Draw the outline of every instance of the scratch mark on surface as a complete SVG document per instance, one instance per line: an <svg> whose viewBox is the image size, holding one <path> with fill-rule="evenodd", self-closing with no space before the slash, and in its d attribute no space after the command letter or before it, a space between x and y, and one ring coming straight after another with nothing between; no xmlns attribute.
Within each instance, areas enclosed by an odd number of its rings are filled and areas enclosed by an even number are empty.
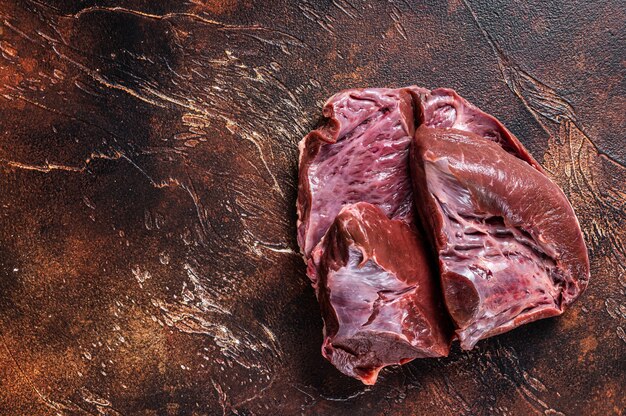
<svg viewBox="0 0 626 416"><path fill-rule="evenodd" d="M251 396L247 398L240 401L232 406L236 408L252 401L262 398L263 393L268 390L272 387L275 381L275 377L272 377L267 385Z"/></svg>
<svg viewBox="0 0 626 416"><path fill-rule="evenodd" d="M32 43L39 44L39 43L22 31L17 28L13 25L7 20L3 18L3 25L7 27L23 38L28 40L32 42Z"/></svg>
<svg viewBox="0 0 626 416"><path fill-rule="evenodd" d="M271 28L258 25L240 25L228 24L191 13L167 13L162 15L149 13L117 6L117 7L93 6L79 10L76 14L65 16L66 17L80 18L84 14L96 11L100 11L117 12L129 14L145 18L159 20L167 20L180 17L195 20L210 25L216 26L218 30L231 31L253 31L277 33L290 40L292 44L301 47L305 46L304 42L291 34L275 28Z"/></svg>
<svg viewBox="0 0 626 416"><path fill-rule="evenodd" d="M281 245L272 243L268 243L259 241L255 241L254 243L255 247L258 246L267 250L278 253L292 254L295 255L300 256L300 254L293 249L294 248L286 247L282 247Z"/></svg>
<svg viewBox="0 0 626 416"><path fill-rule="evenodd" d="M361 390L359 390L349 395L343 397L339 397L323 395L321 394L320 396L323 400L339 402L348 402L355 398L356 398L365 394L372 390L368 387L365 387Z"/></svg>
<svg viewBox="0 0 626 416"><path fill-rule="evenodd" d="M267 351L279 361L282 356L282 348L272 331L262 323L258 323L253 334L248 328L238 326L230 317L232 313L220 304L219 299L220 295L210 288L206 288L201 284L200 277L191 265L186 264L185 269L193 287L189 296L183 296L184 301L170 302L152 298L152 304L159 309L166 325L185 333L204 335L211 337L222 353L224 357L241 366L248 369L256 368L263 373L270 373L271 360L262 351Z"/></svg>
<svg viewBox="0 0 626 416"><path fill-rule="evenodd" d="M259 354L257 344L248 338L245 333L241 339L235 335L231 329L224 325L205 318L199 315L195 308L183 305L171 304L158 300L153 300L153 305L160 309L167 325L177 329L185 333L203 335L211 337L220 349L224 357L228 358L233 362L247 369L256 368L264 372L270 371L267 367L268 363L252 359L249 355L255 356Z"/></svg>
<svg viewBox="0 0 626 416"><path fill-rule="evenodd" d="M323 16L321 13L316 10L314 6L307 1L304 1L300 3L299 2L298 7L304 16L309 20L314 23L318 25L332 36L337 37L332 24L333 18L327 15Z"/></svg>
<svg viewBox="0 0 626 416"><path fill-rule="evenodd" d="M223 240L223 238L219 232L215 229L206 214L192 180L188 174L189 186L181 185L181 188L186 191L191 198L193 202L203 235L204 238L206 238L207 234L206 224L208 223L214 233Z"/></svg>
<svg viewBox="0 0 626 416"><path fill-rule="evenodd" d="M141 167L129 157L125 154L121 154L121 158L125 160L135 168L153 184L155 184L156 183L152 177Z"/></svg>
<svg viewBox="0 0 626 416"><path fill-rule="evenodd" d="M54 163L48 163L41 165L36 165L23 163L4 159L0 159L0 162L12 167L20 169L37 171L40 172L48 173L54 170L59 170L73 172L82 172L86 169L83 167L76 167L56 164Z"/></svg>
<svg viewBox="0 0 626 416"><path fill-rule="evenodd" d="M120 153L116 153L112 155L107 155L99 153L92 153L89 158L87 158L81 166L77 166L63 165L52 162L47 162L43 164L30 164L17 161L8 160L0 157L0 162L8 166L19 169L35 171L45 173L49 173L53 171L59 171L76 172L81 173L86 171L89 164L98 159L113 160L117 160L123 157Z"/></svg>
<svg viewBox="0 0 626 416"><path fill-rule="evenodd" d="M165 318L165 322L168 326L173 327L185 333L208 335L216 341L217 345L226 350L236 347L240 342L228 328L220 324L215 323L203 318L197 314L197 310L192 307L180 304L170 304L164 301L152 299L152 303L155 307L159 308Z"/></svg>
<svg viewBox="0 0 626 416"><path fill-rule="evenodd" d="M483 26L468 0L462 0L471 15L474 22L485 38L496 56L499 67L507 86L523 103L542 128L549 134L553 135L553 131L540 116L548 120L558 124L566 120L572 122L580 131L584 133L582 126L578 120L571 104L553 89L532 76L509 58L492 36ZM586 133L585 135L588 141L600 155L625 168L626 167L599 149Z"/></svg>
<svg viewBox="0 0 626 416"><path fill-rule="evenodd" d="M541 381L531 375L523 369L516 351L511 347L502 347L498 341L497 348L493 354L489 354L484 362L485 366L492 367L499 372L499 376L508 380L517 387L516 392L535 410L541 413L550 411L555 412L559 412L539 397L539 394L548 392L549 391ZM483 382L488 386L488 381L486 378Z"/></svg>
<svg viewBox="0 0 626 416"><path fill-rule="evenodd" d="M5 58L9 59L14 58L17 56L17 49L12 45L6 41L0 41L0 50Z"/></svg>
<svg viewBox="0 0 626 416"><path fill-rule="evenodd" d="M144 90L148 95L125 86L108 80L104 76L80 63L72 59L58 50L55 44L52 48L58 56L74 65L97 82L109 88L122 91L148 104L161 108L169 108L164 103L170 104L184 108L209 119L218 119L224 122L227 128L236 133L232 128L238 124L221 111L198 106L190 100L184 101L168 95L148 86L144 86ZM276 177L270 168L258 139L256 131L253 131L248 134L243 134L240 136L253 144L256 148L260 158L268 174L273 182L273 190L277 192L281 197L285 198L285 195L280 186ZM161 100L160 102L149 96L151 95ZM51 39L51 42L58 42Z"/></svg>
<svg viewBox="0 0 626 416"><path fill-rule="evenodd" d="M394 6L390 15L394 23L394 28L395 26L396 30L401 36L404 40L408 40L406 29L404 27L401 21L402 15L399 9L395 6Z"/></svg>
<svg viewBox="0 0 626 416"><path fill-rule="evenodd" d="M310 399L315 401L315 397L296 384L291 384L291 387L304 394Z"/></svg>
<svg viewBox="0 0 626 416"><path fill-rule="evenodd" d="M77 121L91 127L93 127L105 133L110 136L115 140L121 141L122 138L105 128L88 120L82 119L84 118L79 118L72 114L66 113L57 109L47 106L37 101L28 98L22 95L18 95L14 97L39 108L49 113L54 114L60 115L69 119Z"/></svg>
<svg viewBox="0 0 626 416"><path fill-rule="evenodd" d="M79 89L87 94L92 96L95 97L100 97L100 94L97 93L89 89L86 85L82 83L78 80L75 80L74 83L75 86Z"/></svg>
<svg viewBox="0 0 626 416"><path fill-rule="evenodd" d="M108 416L122 416L122 414L113 407L111 402L108 400L98 396L84 387L80 387L80 393L82 397L85 402L90 404L95 405L99 415Z"/></svg>
<svg viewBox="0 0 626 416"><path fill-rule="evenodd" d="M211 382L217 394L219 403L222 410L222 412L223 416L227 416L227 411L232 409L227 405L228 401L227 397L223 389L220 384L211 379Z"/></svg>
<svg viewBox="0 0 626 416"><path fill-rule="evenodd" d="M65 410L73 410L68 407L62 404L52 400L40 392L40 391L22 369L17 360L12 353L8 347L4 338L1 338L4 348L9 356L13 362L17 370L22 376L27 383L36 394L41 401L48 407L58 412L61 412Z"/></svg>
<svg viewBox="0 0 626 416"><path fill-rule="evenodd" d="M36 4L45 8L52 10L56 12L59 12L59 9L51 4L46 3L40 0L27 0L31 3Z"/></svg>
<svg viewBox="0 0 626 416"><path fill-rule="evenodd" d="M347 16L352 19L356 19L356 14L357 13L354 13L359 11L354 7L355 6L346 0L332 0L333 5L334 5L342 12Z"/></svg>

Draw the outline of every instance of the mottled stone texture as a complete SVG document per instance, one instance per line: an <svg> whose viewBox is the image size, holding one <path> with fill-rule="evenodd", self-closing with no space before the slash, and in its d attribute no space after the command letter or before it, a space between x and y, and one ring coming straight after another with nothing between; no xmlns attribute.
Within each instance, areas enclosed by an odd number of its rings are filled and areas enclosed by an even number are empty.
<svg viewBox="0 0 626 416"><path fill-rule="evenodd" d="M624 57L625 21L623 2L451 0L447 2L328 0L128 0L2 0L0 8L0 415L335 415L427 415L620 415L626 407L626 174ZM339 89L367 86L400 86L451 87L484 110L498 117L524 142L568 196L578 214L590 249L593 276L588 290L567 313L482 342L471 353L454 350L449 358L421 360L382 372L378 384L370 388L340 374L320 356L322 321L295 244L297 141L318 122L323 101Z"/></svg>

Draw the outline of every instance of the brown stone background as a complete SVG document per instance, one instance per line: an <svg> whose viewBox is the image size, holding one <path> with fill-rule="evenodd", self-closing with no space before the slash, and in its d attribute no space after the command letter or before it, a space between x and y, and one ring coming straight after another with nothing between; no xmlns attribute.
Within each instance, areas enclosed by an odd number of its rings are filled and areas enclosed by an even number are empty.
<svg viewBox="0 0 626 416"><path fill-rule="evenodd" d="M623 1L467 1L359 0L1 0L0 7L0 415L547 415L622 415L626 406L626 220L625 12ZM588 240L593 276L587 293L564 316L531 324L480 344L472 353L455 349L448 359L420 360L383 372L378 385L369 388L336 372L320 355L322 322L295 243L297 141L319 121L321 103L335 91L349 87L406 85L449 86L505 123L524 142L571 199Z"/></svg>

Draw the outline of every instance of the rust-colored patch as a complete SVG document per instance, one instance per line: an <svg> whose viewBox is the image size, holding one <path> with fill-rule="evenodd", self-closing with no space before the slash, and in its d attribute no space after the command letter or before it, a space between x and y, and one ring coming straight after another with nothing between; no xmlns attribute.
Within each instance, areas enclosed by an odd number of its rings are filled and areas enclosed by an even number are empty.
<svg viewBox="0 0 626 416"><path fill-rule="evenodd" d="M540 16L536 16L532 21L531 23L531 27L535 32L539 33L543 33L549 29L549 25L545 18L545 17Z"/></svg>
<svg viewBox="0 0 626 416"><path fill-rule="evenodd" d="M360 87L362 88L366 86L364 80L366 80L374 74L375 71L376 70L368 66L361 66L353 69L353 71L347 73L337 74L333 76L333 81L342 84L350 86Z"/></svg>
<svg viewBox="0 0 626 416"><path fill-rule="evenodd" d="M191 0L191 3L195 6L196 11L204 11L217 14L223 14L232 12L237 9L240 0Z"/></svg>
<svg viewBox="0 0 626 416"><path fill-rule="evenodd" d="M598 346L598 342L594 335L590 335L580 341L580 353L578 357L579 362L586 360L588 356L592 356L590 353L596 350Z"/></svg>
<svg viewBox="0 0 626 416"><path fill-rule="evenodd" d="M24 70L29 73L34 72L37 67L37 61L34 59L30 58L26 58L20 60L21 65Z"/></svg>
<svg viewBox="0 0 626 416"><path fill-rule="evenodd" d="M448 13L451 14L457 12L458 10L463 8L463 0L448 0L447 9Z"/></svg>

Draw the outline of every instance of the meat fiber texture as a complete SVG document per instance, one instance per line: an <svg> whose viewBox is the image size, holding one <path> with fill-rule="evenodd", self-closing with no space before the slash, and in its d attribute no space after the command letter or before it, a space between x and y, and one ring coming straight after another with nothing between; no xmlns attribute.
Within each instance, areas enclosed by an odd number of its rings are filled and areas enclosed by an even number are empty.
<svg viewBox="0 0 626 416"><path fill-rule="evenodd" d="M422 217L437 250L443 293L448 310L455 323L462 349L471 349L477 341L512 329L527 322L560 314L586 287L589 277L589 266L587 252L577 219L571 206L562 191L541 172L506 151L496 143L484 140L474 134L458 130L421 127L416 132L412 160L415 195Z"/></svg>
<svg viewBox="0 0 626 416"><path fill-rule="evenodd" d="M319 271L318 296L325 322L325 335L322 350L323 355L344 374L360 379L366 384L374 384L381 367L392 364L402 364L415 358L446 356L450 350L451 328L437 293L436 277L432 273L424 246L414 227L405 221L389 219L381 209L371 204L362 202L343 207L315 252L315 267Z"/></svg>
<svg viewBox="0 0 626 416"><path fill-rule="evenodd" d="M368 89L342 91L329 99L323 110L327 123L309 134L301 141L298 204L298 241L307 265L307 273L315 288L325 325L325 338L322 352L340 371L372 384L381 367L420 357L447 355L450 340L449 319L431 308L417 310L408 305L445 303L463 348L470 348L480 339L506 331L529 321L559 314L586 286L589 267L581 232L569 203L515 136L493 117L483 112L449 89L428 90L417 86L399 89ZM540 192L557 192L561 197L538 199L531 225L514 222L522 213L522 205L511 203L510 211L485 211L479 201L498 196L504 200L509 189L486 184L482 194L464 188L465 182L453 181L426 166L421 152L426 151L432 137L463 134L468 145L483 153L483 161L473 166L504 177L510 168L504 162L492 167L493 160L513 160L532 174L517 184L522 189L539 185L527 178L542 178ZM552 205L537 206L540 200L572 213L550 218L569 228L568 236L583 245L570 254L583 266L567 280L559 262L566 254L549 250L555 243L537 244L534 239L552 236L540 231L549 224L538 220L555 212ZM368 241L377 241L379 254L373 257L366 254L373 248L358 242L344 227L349 222L367 230ZM391 256L413 252L412 279L390 267ZM432 250L420 243L404 246L388 232L407 228L418 239L430 242ZM483 252L472 239L462 260L465 230L472 235L483 235ZM474 210L459 229L454 221L439 220L470 211L470 204ZM507 240L516 247L503 247L499 260L495 259L491 250L493 243ZM463 196L458 204L440 205L437 199L439 194ZM365 210L374 219L373 207L391 221L365 221L362 214ZM433 264L439 263L442 279L433 278L427 259L429 252ZM357 323L376 315L377 331ZM388 314L375 313L386 298L392 300L384 309ZM450 148L441 147L440 158L455 151L453 143ZM444 243L450 244L459 256L453 258ZM481 270L478 275L491 284L486 284L468 271ZM412 339L405 336L411 325L415 326ZM475 217L484 220L482 228L475 224ZM426 321L431 331L419 332ZM504 313L513 298L517 302ZM413 210L420 213L419 220L414 217ZM550 258L555 264L547 271ZM547 303L550 297L555 300L551 307ZM541 289L545 292L543 297L536 295ZM413 155L409 167L409 149ZM415 318L401 320L400 315ZM538 227L533 235L528 229Z"/></svg>
<svg viewBox="0 0 626 416"><path fill-rule="evenodd" d="M329 99L323 110L323 115L329 119L326 124L308 134L300 143L300 175L298 201L298 241L304 256L308 258L343 206L359 202L368 202L380 207L389 218L410 220L413 206L411 184L408 172L408 158L409 146L415 130L415 112L412 93L409 89L372 89L341 91Z"/></svg>

